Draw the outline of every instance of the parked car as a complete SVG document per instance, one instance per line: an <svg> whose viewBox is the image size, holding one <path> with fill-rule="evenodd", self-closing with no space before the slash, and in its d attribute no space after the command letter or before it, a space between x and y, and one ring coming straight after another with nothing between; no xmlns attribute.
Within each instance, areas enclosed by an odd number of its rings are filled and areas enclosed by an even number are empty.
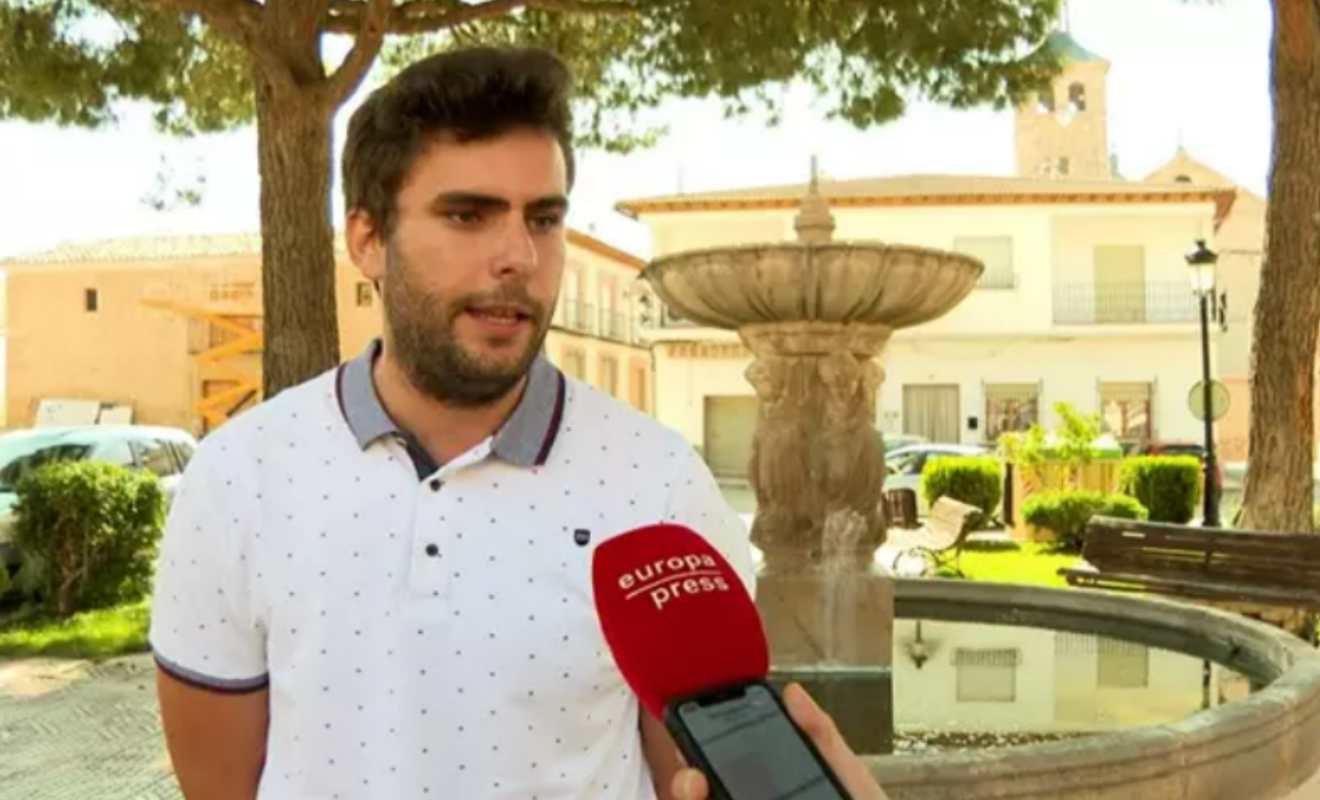
<svg viewBox="0 0 1320 800"><path fill-rule="evenodd" d="M1155 455L1176 456L1187 455L1196 457L1204 470L1204 466L1207 455L1207 451L1203 444L1183 441L1152 441L1138 448L1138 455ZM1222 461L1217 460L1214 478L1214 486L1217 496L1223 497L1225 481L1225 475Z"/></svg>
<svg viewBox="0 0 1320 800"><path fill-rule="evenodd" d="M65 460L90 460L110 463L134 469L149 470L158 476L167 502L172 501L180 477L198 444L191 434L178 428L128 425L124 426L90 426L31 429L0 435L0 565L17 561L17 554L12 545L17 484L24 476L45 464Z"/></svg>
<svg viewBox="0 0 1320 800"><path fill-rule="evenodd" d="M929 441L923 436L913 434L884 432L876 431L877 438L882 442L884 454L888 454L901 448L927 443Z"/></svg>
<svg viewBox="0 0 1320 800"><path fill-rule="evenodd" d="M982 445L924 443L899 448L886 454L886 468L885 489L905 488L914 490L917 496L918 512L923 515L928 513L929 508L921 490L921 476L926 464L941 458L952 457L982 456L992 454L992 448Z"/></svg>

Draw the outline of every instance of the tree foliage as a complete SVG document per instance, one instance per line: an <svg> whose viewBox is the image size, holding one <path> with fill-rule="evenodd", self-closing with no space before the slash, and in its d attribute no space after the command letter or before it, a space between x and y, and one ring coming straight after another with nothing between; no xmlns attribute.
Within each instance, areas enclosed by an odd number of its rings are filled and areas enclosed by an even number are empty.
<svg viewBox="0 0 1320 800"><path fill-rule="evenodd" d="M671 97L720 99L731 116L759 109L775 120L788 82L802 81L825 99L828 115L862 127L892 121L917 96L960 108L984 103L1002 107L1048 84L1058 68L1057 54L1043 45L1058 16L1058 0L579 0L11 0L0 7L0 117L94 127L112 121L118 104L131 100L151 103L160 129L175 134L217 131L259 120L266 347L263 362L266 395L331 367L338 358L326 176L334 167L326 153L310 154L308 164L292 164L283 155L292 139L308 139L313 151L328 135L335 112L355 92L385 47L386 68L439 48L481 41L543 45L561 54L579 75L579 137L583 144L622 152L654 141L663 129L637 123L637 115ZM339 64L326 64L323 48L327 35L352 36L352 45Z"/></svg>

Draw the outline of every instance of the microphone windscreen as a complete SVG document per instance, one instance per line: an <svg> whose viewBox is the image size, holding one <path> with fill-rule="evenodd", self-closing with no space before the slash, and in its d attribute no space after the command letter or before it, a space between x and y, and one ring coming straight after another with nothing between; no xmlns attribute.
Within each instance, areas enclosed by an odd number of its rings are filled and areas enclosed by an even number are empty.
<svg viewBox="0 0 1320 800"><path fill-rule="evenodd" d="M769 668L768 642L756 606L731 565L708 541L687 527L671 524L656 524L621 534L598 545L593 556L593 593L603 633L621 673L647 710L660 719L668 702L728 685L766 678Z"/></svg>

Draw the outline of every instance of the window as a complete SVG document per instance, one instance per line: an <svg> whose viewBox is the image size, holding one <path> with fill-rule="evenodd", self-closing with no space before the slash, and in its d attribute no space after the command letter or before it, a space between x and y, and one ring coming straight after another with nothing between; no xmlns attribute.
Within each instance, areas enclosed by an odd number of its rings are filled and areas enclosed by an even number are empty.
<svg viewBox="0 0 1320 800"><path fill-rule="evenodd" d="M1149 648L1145 645L1102 637L1098 637L1097 664L1098 686L1102 688L1136 689L1149 687Z"/></svg>
<svg viewBox="0 0 1320 800"><path fill-rule="evenodd" d="M903 475L919 475L923 467L925 456L925 451L915 451L894 456L886 459L886 469L890 474Z"/></svg>
<svg viewBox="0 0 1320 800"><path fill-rule="evenodd" d="M629 402L637 409L643 412L649 412L649 392L648 379L649 369L645 363L635 363L631 366L629 386Z"/></svg>
<svg viewBox="0 0 1320 800"><path fill-rule="evenodd" d="M585 355L582 350L575 348L564 348L561 355L561 370L567 375L579 380L585 380Z"/></svg>
<svg viewBox="0 0 1320 800"><path fill-rule="evenodd" d="M1027 430L1039 420L1039 402L1040 388L1038 384L989 384L985 386L986 406L985 438L989 441L997 441L1000 435L1006 432L1018 432Z"/></svg>
<svg viewBox="0 0 1320 800"><path fill-rule="evenodd" d="M130 468L136 466L136 460L133 452L127 443L122 440L112 440L98 446L92 456L95 460Z"/></svg>
<svg viewBox="0 0 1320 800"><path fill-rule="evenodd" d="M1086 111L1086 91L1084 85L1079 82L1074 82L1069 87L1069 102L1077 112Z"/></svg>
<svg viewBox="0 0 1320 800"><path fill-rule="evenodd" d="M1010 289L1015 287L1015 276L1013 268L1013 239L1007 236L967 236L954 238L952 249L956 252L971 256L983 262L986 267L978 283L978 288L991 289Z"/></svg>
<svg viewBox="0 0 1320 800"><path fill-rule="evenodd" d="M1070 170L1070 159L1067 157L1059 157L1057 164L1057 174L1063 176L1069 175Z"/></svg>
<svg viewBox="0 0 1320 800"><path fill-rule="evenodd" d="M256 298L255 282L249 281L231 281L212 284L209 289L209 296L212 301L221 302L233 302L250 301Z"/></svg>
<svg viewBox="0 0 1320 800"><path fill-rule="evenodd" d="M179 468L167 443L159 440L142 439L133 441L131 445L141 466L160 477L165 477L179 473Z"/></svg>
<svg viewBox="0 0 1320 800"><path fill-rule="evenodd" d="M5 452L0 457L6 459L4 466L0 471L0 490L12 492L23 477L44 465L59 461L71 461L83 459L91 449L90 445L82 444L50 444L38 446L25 452L15 453Z"/></svg>
<svg viewBox="0 0 1320 800"><path fill-rule="evenodd" d="M1020 661L1020 653L1014 648L995 649L968 649L960 648L954 651L954 662L957 672L957 700L961 702L1014 702L1016 698L1016 669Z"/></svg>
<svg viewBox="0 0 1320 800"><path fill-rule="evenodd" d="M1095 323L1140 323L1148 321L1147 306L1147 286L1144 247L1137 245L1099 245L1094 248L1094 284L1095 288L1093 309Z"/></svg>
<svg viewBox="0 0 1320 800"><path fill-rule="evenodd" d="M98 289L90 288L85 290L84 297L84 303L85 311L90 312L94 312L98 311L99 303Z"/></svg>
<svg viewBox="0 0 1320 800"><path fill-rule="evenodd" d="M613 396L618 396L618 362L613 356L601 355L598 362L597 387Z"/></svg>
<svg viewBox="0 0 1320 800"><path fill-rule="evenodd" d="M372 287L370 283L366 282L358 282L356 285L356 305L359 307L369 307L372 303Z"/></svg>
<svg viewBox="0 0 1320 800"><path fill-rule="evenodd" d="M1189 175L1185 174L1179 174L1174 178L1174 182L1181 183L1192 183L1192 179Z"/></svg>
<svg viewBox="0 0 1320 800"><path fill-rule="evenodd" d="M584 288L584 279L581 267L571 266L565 271L563 279L561 307L562 323L565 328L572 330L585 330L587 326L583 302Z"/></svg>
<svg viewBox="0 0 1320 800"><path fill-rule="evenodd" d="M195 448L189 443L181 441L170 444L181 473L186 468L195 452Z"/></svg>
<svg viewBox="0 0 1320 800"><path fill-rule="evenodd" d="M1103 421L1106 431L1112 433L1123 445L1140 446L1153 438L1152 406L1153 388L1150 383L1101 383L1101 404Z"/></svg>
<svg viewBox="0 0 1320 800"><path fill-rule="evenodd" d="M623 331L623 315L619 310L619 285L617 279L613 276L601 275L599 279L598 295L599 305L599 320L597 331L604 337L622 340L624 336Z"/></svg>

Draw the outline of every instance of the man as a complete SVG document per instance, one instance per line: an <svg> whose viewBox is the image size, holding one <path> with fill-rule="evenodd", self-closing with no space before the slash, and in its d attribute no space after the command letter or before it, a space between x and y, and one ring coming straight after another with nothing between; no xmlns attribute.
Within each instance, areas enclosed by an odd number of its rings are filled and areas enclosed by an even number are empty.
<svg viewBox="0 0 1320 800"><path fill-rule="evenodd" d="M678 521L704 534L752 584L746 529L722 500L710 473L680 436L555 370L540 354L559 290L565 251L564 220L573 173L567 72L559 61L540 51L473 48L414 63L354 113L342 160L349 256L384 297L384 338L342 367L274 397L208 437L190 465L170 515L157 578L151 633L167 744L180 782L188 798L595 798L706 797L704 778L683 766L667 731L640 709L614 666L596 620L590 581L591 548L612 535L661 520ZM874 786L820 711L796 688L788 696L797 717L864 798Z"/></svg>

